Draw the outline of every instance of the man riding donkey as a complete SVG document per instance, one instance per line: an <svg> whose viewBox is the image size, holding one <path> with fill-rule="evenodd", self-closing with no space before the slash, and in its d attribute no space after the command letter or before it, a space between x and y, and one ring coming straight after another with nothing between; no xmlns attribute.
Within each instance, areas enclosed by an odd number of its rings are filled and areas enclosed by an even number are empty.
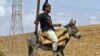
<svg viewBox="0 0 100 56"><path fill-rule="evenodd" d="M40 23L41 28L42 32L47 34L52 41L52 46L53 54L56 55L57 48L57 44L58 40L56 35L55 32L54 26L60 27L62 25L60 24L53 24L51 18L51 16L49 14L51 10L51 5L46 1L43 5L43 13L40 13L36 20L35 21L35 26L36 24L35 29L35 33L38 34L38 24Z"/></svg>

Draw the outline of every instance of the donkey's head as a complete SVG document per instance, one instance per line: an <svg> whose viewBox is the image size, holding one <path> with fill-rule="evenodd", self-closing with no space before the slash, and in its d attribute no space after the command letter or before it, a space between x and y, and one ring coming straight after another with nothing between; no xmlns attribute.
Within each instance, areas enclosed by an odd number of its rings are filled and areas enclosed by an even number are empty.
<svg viewBox="0 0 100 56"><path fill-rule="evenodd" d="M74 25L73 26L69 27L71 26L68 26L68 31L70 36L72 36L78 39L80 39L81 36L79 31L77 27Z"/></svg>
<svg viewBox="0 0 100 56"><path fill-rule="evenodd" d="M79 31L77 27L75 25L71 26L68 25L67 28L65 25L65 28L69 29L68 30L69 36L71 37L72 36L78 39L80 39L81 36Z"/></svg>

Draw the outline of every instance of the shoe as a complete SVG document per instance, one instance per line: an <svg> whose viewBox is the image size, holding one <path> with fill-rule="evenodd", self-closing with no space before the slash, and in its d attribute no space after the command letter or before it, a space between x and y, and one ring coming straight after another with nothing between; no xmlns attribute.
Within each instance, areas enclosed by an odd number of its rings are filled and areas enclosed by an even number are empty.
<svg viewBox="0 0 100 56"><path fill-rule="evenodd" d="M53 56L57 56L57 52L55 50L53 53Z"/></svg>

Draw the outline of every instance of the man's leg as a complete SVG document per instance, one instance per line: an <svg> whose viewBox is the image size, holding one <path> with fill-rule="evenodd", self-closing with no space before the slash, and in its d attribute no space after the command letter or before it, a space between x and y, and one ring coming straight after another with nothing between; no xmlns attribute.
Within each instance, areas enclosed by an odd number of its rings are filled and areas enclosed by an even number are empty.
<svg viewBox="0 0 100 56"><path fill-rule="evenodd" d="M52 41L52 45L53 53L54 56L57 56L57 46L58 40L56 35L54 31L52 30L48 30L47 33L49 37Z"/></svg>
<svg viewBox="0 0 100 56"><path fill-rule="evenodd" d="M53 51L57 51L57 46L58 40L56 35L54 31L52 30L48 30L47 34L48 34L49 37L52 41L52 45Z"/></svg>

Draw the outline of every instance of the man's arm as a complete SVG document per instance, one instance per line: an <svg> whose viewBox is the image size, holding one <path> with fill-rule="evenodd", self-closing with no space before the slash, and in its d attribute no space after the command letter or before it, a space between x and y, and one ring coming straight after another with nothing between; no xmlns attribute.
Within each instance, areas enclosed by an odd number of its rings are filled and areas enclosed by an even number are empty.
<svg viewBox="0 0 100 56"><path fill-rule="evenodd" d="M63 25L59 24L51 24L54 26L58 26L59 27Z"/></svg>
<svg viewBox="0 0 100 56"><path fill-rule="evenodd" d="M64 26L62 27L68 28L69 26L69 24L67 24Z"/></svg>
<svg viewBox="0 0 100 56"><path fill-rule="evenodd" d="M35 23L35 34L38 34L38 27L39 21L36 20L34 23Z"/></svg>
<svg viewBox="0 0 100 56"><path fill-rule="evenodd" d="M38 25L40 21L41 17L41 15L39 15L34 22L35 26L35 34L38 34Z"/></svg>
<svg viewBox="0 0 100 56"><path fill-rule="evenodd" d="M39 44L39 40L38 33L38 27L39 21L36 20L34 23L35 23L35 30L34 34L36 35L37 39L36 43Z"/></svg>

